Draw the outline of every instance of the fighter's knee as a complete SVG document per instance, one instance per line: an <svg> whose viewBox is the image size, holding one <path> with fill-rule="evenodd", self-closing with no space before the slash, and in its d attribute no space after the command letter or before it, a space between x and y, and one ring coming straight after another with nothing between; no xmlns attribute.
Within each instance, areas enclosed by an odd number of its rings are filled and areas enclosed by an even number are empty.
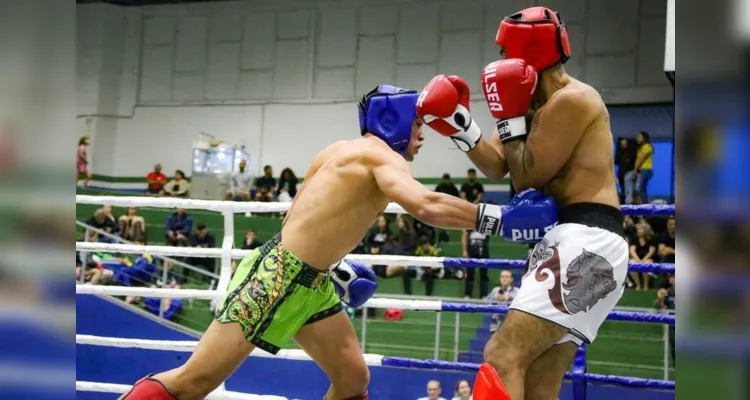
<svg viewBox="0 0 750 400"><path fill-rule="evenodd" d="M484 360L497 370L501 377L518 370L522 370L525 369L523 358L516 352L498 345L494 340L490 340L485 347L484 352Z"/></svg>
<svg viewBox="0 0 750 400"><path fill-rule="evenodd" d="M338 371L335 376L331 376L331 381L336 390L336 392L348 397L358 395L364 393L367 389L370 379L370 373L363 361L362 365L355 368L349 368Z"/></svg>

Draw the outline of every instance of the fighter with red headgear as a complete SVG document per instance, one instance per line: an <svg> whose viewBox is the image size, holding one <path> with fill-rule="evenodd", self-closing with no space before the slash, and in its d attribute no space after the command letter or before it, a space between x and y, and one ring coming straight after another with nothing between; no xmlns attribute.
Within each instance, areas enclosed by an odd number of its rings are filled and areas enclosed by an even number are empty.
<svg viewBox="0 0 750 400"><path fill-rule="evenodd" d="M607 108L594 88L568 75L562 66L571 55L567 29L558 13L544 7L532 7L503 18L496 37L502 59L486 66L481 75L483 92L491 113L496 120L496 129L488 141L482 139L481 131L470 115L468 85L459 77L438 75L425 87L423 106L418 111L427 124L441 134L450 137L488 177L501 180L508 172L517 191L534 187L555 198L560 208L558 224L541 237L529 258L521 287L501 328L488 342L473 393L474 400L549 400L558 396L563 377L581 343L593 341L600 326L622 295L628 267L628 249L623 230L613 164L613 140ZM534 237L535 232L519 232L520 236ZM444 93L458 92L458 101Z"/></svg>

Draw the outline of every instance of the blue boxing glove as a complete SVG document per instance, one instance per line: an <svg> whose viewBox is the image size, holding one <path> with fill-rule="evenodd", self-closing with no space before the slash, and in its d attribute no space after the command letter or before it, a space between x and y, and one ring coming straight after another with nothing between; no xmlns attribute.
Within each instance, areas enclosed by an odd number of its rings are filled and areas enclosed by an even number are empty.
<svg viewBox="0 0 750 400"><path fill-rule="evenodd" d="M534 189L528 189L519 193L511 199L510 203L504 207L486 204L480 204L477 222L477 232L492 235L501 235L509 241L528 243L535 243L541 240L545 234L553 228L558 221L558 208L555 198L543 195Z"/></svg>
<svg viewBox="0 0 750 400"><path fill-rule="evenodd" d="M364 305L372 296L375 292L377 288L376 276L374 272L369 266L350 260L343 260L330 269L331 277L339 296L344 303L351 307L358 308Z"/></svg>

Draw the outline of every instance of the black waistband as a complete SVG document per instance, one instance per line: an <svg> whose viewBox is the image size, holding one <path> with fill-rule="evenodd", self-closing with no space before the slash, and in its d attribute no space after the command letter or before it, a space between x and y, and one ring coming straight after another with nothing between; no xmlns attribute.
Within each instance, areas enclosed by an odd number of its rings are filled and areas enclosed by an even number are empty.
<svg viewBox="0 0 750 400"><path fill-rule="evenodd" d="M605 204L584 202L574 204L564 207L559 210L559 224L570 223L575 223L610 231L624 238L626 238L623 225L624 216L620 209Z"/></svg>
<svg viewBox="0 0 750 400"><path fill-rule="evenodd" d="M308 288L315 288L329 276L329 270L320 270L311 266L293 254L281 244L281 234L278 233L264 244L261 248L261 254L263 257L269 253L274 249L278 251L286 253L298 261L301 266L301 268L295 279L298 284Z"/></svg>

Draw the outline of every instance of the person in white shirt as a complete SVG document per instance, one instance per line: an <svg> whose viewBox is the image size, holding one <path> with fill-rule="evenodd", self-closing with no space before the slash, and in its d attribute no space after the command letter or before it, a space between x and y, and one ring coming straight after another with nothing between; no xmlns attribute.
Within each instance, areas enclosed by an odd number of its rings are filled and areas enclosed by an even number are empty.
<svg viewBox="0 0 750 400"><path fill-rule="evenodd" d="M252 178L246 170L246 161L242 159L239 163L239 170L232 173L229 180L229 188L226 193L225 200L244 201L250 201L251 197L250 194L250 190L252 186Z"/></svg>
<svg viewBox="0 0 750 400"><path fill-rule="evenodd" d="M499 285L492 289L486 299L494 304L510 304L519 291L519 288L513 286L513 276L511 271L507 270L502 270L500 276ZM490 331L492 332L496 331L502 323L503 316L499 314L494 314L492 320Z"/></svg>
<svg viewBox="0 0 750 400"><path fill-rule="evenodd" d="M447 400L440 396L442 389L439 381L435 380L430 380L427 385L427 392L428 396L420 398L416 400Z"/></svg>
<svg viewBox="0 0 750 400"><path fill-rule="evenodd" d="M452 400L472 400L471 391L471 386L467 380L459 380L456 385L455 393L455 397L452 398Z"/></svg>

